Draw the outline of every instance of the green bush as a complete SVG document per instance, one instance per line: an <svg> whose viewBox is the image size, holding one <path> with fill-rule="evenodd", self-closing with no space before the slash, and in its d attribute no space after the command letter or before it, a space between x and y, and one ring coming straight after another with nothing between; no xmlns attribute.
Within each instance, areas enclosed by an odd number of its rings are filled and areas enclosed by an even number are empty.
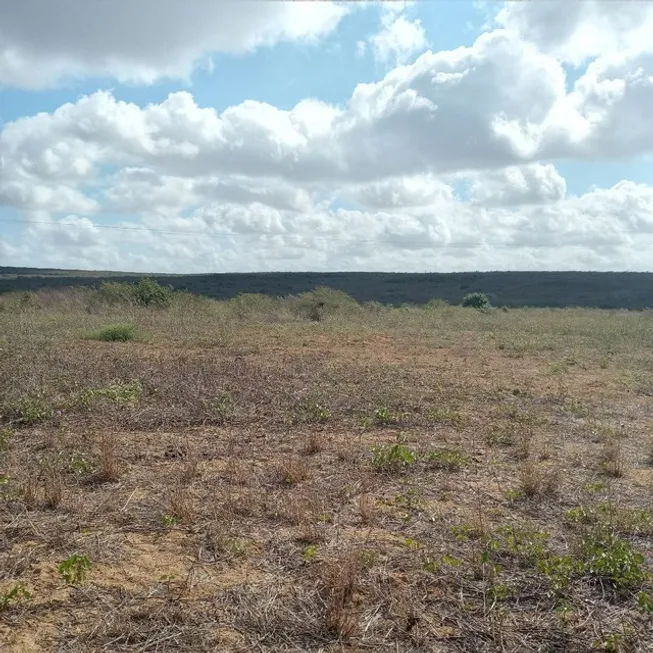
<svg viewBox="0 0 653 653"><path fill-rule="evenodd" d="M155 281L149 278L144 278L135 286L135 293L136 301L139 305L146 306L151 306L163 308L170 306L173 298L173 291L171 288L162 286Z"/></svg>
<svg viewBox="0 0 653 653"><path fill-rule="evenodd" d="M88 335L88 339L110 342L125 342L135 340L137 337L137 332L134 326L117 324L115 325L110 325Z"/></svg>
<svg viewBox="0 0 653 653"><path fill-rule="evenodd" d="M489 309L491 305L490 301L486 294L479 292L474 292L466 295L465 296L462 303L463 307L468 307L478 309L480 310L485 309Z"/></svg>

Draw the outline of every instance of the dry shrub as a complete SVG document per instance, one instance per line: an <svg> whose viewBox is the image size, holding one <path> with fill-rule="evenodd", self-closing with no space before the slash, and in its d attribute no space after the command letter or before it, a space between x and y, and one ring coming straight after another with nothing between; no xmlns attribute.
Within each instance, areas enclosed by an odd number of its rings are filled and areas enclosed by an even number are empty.
<svg viewBox="0 0 653 653"><path fill-rule="evenodd" d="M286 486L292 486L306 480L309 476L309 468L306 462L300 458L296 457L290 457L275 465L273 472L274 479L278 484Z"/></svg>
<svg viewBox="0 0 653 653"><path fill-rule="evenodd" d="M322 434L321 434L314 430L312 430L303 440L301 448L301 452L305 455L314 455L321 452L324 447Z"/></svg>
<svg viewBox="0 0 653 653"><path fill-rule="evenodd" d="M105 434L100 439L98 447L98 464L97 479L102 482L115 482L119 480L121 472L120 463L118 456L115 438L109 435Z"/></svg>
<svg viewBox="0 0 653 653"><path fill-rule="evenodd" d="M558 492L560 481L559 469L535 463L532 461L526 461L519 470L519 480L520 488L526 498L541 498L554 495Z"/></svg>
<svg viewBox="0 0 653 653"><path fill-rule="evenodd" d="M377 523L379 519L379 511L377 507L376 502L373 496L369 494L362 494L357 498L356 506L358 515L362 524L367 525L373 525Z"/></svg>
<svg viewBox="0 0 653 653"><path fill-rule="evenodd" d="M320 575L318 581L318 589L325 606L325 627L329 633L343 639L347 639L353 635L358 625L358 618L353 606L353 598L360 581L361 567L360 557L355 551L351 550L342 555L327 559L320 564Z"/></svg>
<svg viewBox="0 0 653 653"><path fill-rule="evenodd" d="M64 490L64 480L59 470L53 468L46 470L43 480L44 488L44 505L46 508L53 509L59 506L62 502Z"/></svg>
<svg viewBox="0 0 653 653"><path fill-rule="evenodd" d="M624 475L625 469L621 445L618 439L613 437L606 440L601 449L599 456L599 468L605 474L612 477L619 478Z"/></svg>
<svg viewBox="0 0 653 653"><path fill-rule="evenodd" d="M180 522L187 524L193 522L194 512L192 498L187 488L178 481L174 483L169 492L166 504L166 512Z"/></svg>

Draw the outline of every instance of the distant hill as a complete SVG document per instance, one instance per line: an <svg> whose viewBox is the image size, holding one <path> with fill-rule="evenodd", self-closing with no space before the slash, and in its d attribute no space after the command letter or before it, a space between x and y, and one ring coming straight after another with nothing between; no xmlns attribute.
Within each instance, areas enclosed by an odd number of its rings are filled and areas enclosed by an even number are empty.
<svg viewBox="0 0 653 653"><path fill-rule="evenodd" d="M504 306L625 308L630 309L653 308L653 273L595 272L537 272L399 273L336 272L332 273L256 273L234 274L148 275L131 273L97 272L45 269L0 267L0 293L5 292L94 285L105 279L136 281L145 276L155 277L161 284L215 298L230 298L242 293L261 293L280 296L308 291L318 286L327 286L345 291L360 301L375 300L386 304L399 305L405 303L420 304L437 297L457 305L468 292L479 291L487 293L495 305Z"/></svg>

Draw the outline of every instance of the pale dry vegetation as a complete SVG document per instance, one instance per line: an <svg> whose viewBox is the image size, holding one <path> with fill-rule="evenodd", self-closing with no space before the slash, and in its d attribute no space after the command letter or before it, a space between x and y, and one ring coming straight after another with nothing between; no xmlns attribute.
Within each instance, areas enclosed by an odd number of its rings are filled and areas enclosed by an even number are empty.
<svg viewBox="0 0 653 653"><path fill-rule="evenodd" d="M435 302L422 308L360 305L343 294L327 290L281 299L249 295L222 303L182 294L167 295L146 284L137 290L118 287L0 296L0 650L17 652L182 651L508 651L652 651L653 605L653 315L649 312L529 309L480 311Z"/></svg>

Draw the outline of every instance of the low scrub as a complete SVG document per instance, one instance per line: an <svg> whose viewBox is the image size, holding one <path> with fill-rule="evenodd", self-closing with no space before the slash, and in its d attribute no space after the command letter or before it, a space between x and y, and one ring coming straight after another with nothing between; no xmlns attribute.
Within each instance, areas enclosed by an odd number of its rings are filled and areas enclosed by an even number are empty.
<svg viewBox="0 0 653 653"><path fill-rule="evenodd" d="M109 325L87 335L87 339L109 342L125 342L132 341L137 339L137 332L134 326L121 324L117 324L113 325Z"/></svg>

